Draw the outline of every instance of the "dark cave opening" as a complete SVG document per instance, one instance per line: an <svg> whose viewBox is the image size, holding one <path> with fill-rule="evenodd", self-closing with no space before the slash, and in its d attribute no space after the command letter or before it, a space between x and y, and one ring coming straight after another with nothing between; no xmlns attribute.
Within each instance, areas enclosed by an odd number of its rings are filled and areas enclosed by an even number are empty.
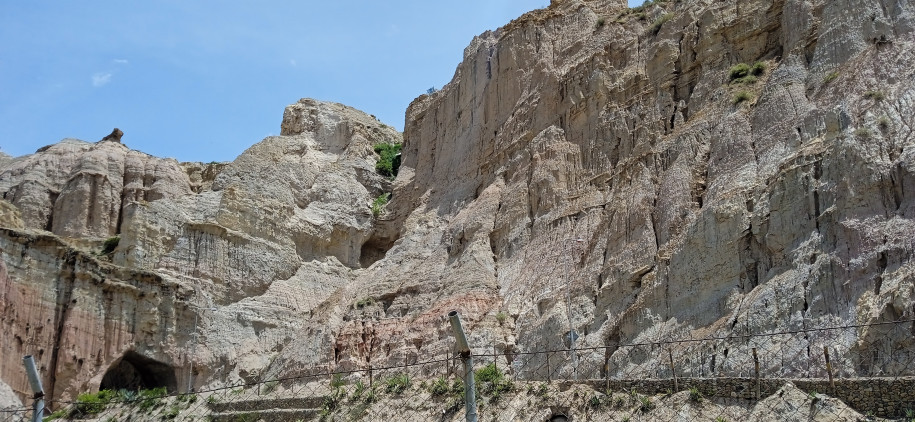
<svg viewBox="0 0 915 422"><path fill-rule="evenodd" d="M177 392L177 381L174 368L169 365L144 356L132 350L127 352L106 371L99 387L100 390L108 389L115 390L123 389L135 391L165 387L169 393Z"/></svg>

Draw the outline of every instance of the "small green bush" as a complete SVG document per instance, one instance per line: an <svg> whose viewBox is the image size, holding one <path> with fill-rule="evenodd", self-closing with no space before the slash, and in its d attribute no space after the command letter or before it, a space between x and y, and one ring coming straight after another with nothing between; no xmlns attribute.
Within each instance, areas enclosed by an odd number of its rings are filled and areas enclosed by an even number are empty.
<svg viewBox="0 0 915 422"><path fill-rule="evenodd" d="M376 171L381 175L392 178L397 176L401 162L400 155L402 145L398 143L381 143L374 145L373 149L380 157L376 164Z"/></svg>
<svg viewBox="0 0 915 422"><path fill-rule="evenodd" d="M385 382L385 392L392 394L400 394L405 391L410 387L411 383L410 378L408 374L401 374L388 379Z"/></svg>
<svg viewBox="0 0 915 422"><path fill-rule="evenodd" d="M870 130L862 127L855 130L854 135L858 138L863 139L867 139L871 138L872 134Z"/></svg>
<svg viewBox="0 0 915 422"><path fill-rule="evenodd" d="M76 414L83 415L94 415L100 413L107 407L111 400L116 397L116 393L110 390L102 390L95 393L85 393L78 395L75 410Z"/></svg>
<svg viewBox="0 0 915 422"><path fill-rule="evenodd" d="M650 29L652 33L656 35L660 30L663 25L674 17L674 14L668 13L661 16L655 20L652 24Z"/></svg>
<svg viewBox="0 0 915 422"><path fill-rule="evenodd" d="M881 131L885 131L889 130L891 126L891 122L889 118L886 116L880 116L882 117L878 118L877 123Z"/></svg>
<svg viewBox="0 0 915 422"><path fill-rule="evenodd" d="M119 236L115 236L109 238L105 240L103 244L103 248L101 252L102 255L107 255L113 252L119 244L120 238Z"/></svg>
<svg viewBox="0 0 915 422"><path fill-rule="evenodd" d="M750 101L753 99L753 95L750 93L746 91L742 91L738 93L737 93L734 98L733 100L733 104L736 105L746 101Z"/></svg>
<svg viewBox="0 0 915 422"><path fill-rule="evenodd" d="M61 409L54 412L50 415L44 418L43 422L53 421L54 420L67 418L69 413L67 409Z"/></svg>
<svg viewBox="0 0 915 422"><path fill-rule="evenodd" d="M430 394L434 396L441 396L446 394L450 392L450 388L446 378L442 376L436 379L431 385L429 389Z"/></svg>
<svg viewBox="0 0 915 422"><path fill-rule="evenodd" d="M481 396L488 396L491 402L497 402L503 393L512 391L514 386L511 380L507 379L495 363L491 363L475 371L475 379L477 383L477 388Z"/></svg>
<svg viewBox="0 0 915 422"><path fill-rule="evenodd" d="M507 318L507 314L504 312L501 311L496 314L496 318L500 325L503 325L505 322Z"/></svg>
<svg viewBox="0 0 915 422"><path fill-rule="evenodd" d="M743 84L750 85L755 83L759 80L756 76L752 75L748 75L741 78L736 79L732 81L732 84Z"/></svg>
<svg viewBox="0 0 915 422"><path fill-rule="evenodd" d="M364 392L366 391L366 387L364 383L360 380L355 383L355 387L351 395L351 398L353 401L361 399Z"/></svg>
<svg viewBox="0 0 915 422"><path fill-rule="evenodd" d="M139 408L144 411L146 411L160 407L164 404L163 400L168 394L165 387L160 387L152 389L139 391L138 398Z"/></svg>
<svg viewBox="0 0 915 422"><path fill-rule="evenodd" d="M384 193L377 197L373 202L371 206L371 211L374 217L378 217L384 209L389 201L390 197L390 193Z"/></svg>
<svg viewBox="0 0 915 422"><path fill-rule="evenodd" d="M160 419L165 420L171 420L176 419L180 412L180 409L176 406L173 405L168 409L161 414Z"/></svg>
<svg viewBox="0 0 915 422"><path fill-rule="evenodd" d="M695 387L691 387L689 390L689 400L696 403L701 403L703 399L703 396L701 392Z"/></svg>
<svg viewBox="0 0 915 422"><path fill-rule="evenodd" d="M729 70L729 79L732 84L752 84L757 82L757 76L760 76L764 74L766 69L766 64L763 62L756 62L751 66L745 63L739 63L733 66Z"/></svg>
<svg viewBox="0 0 915 422"><path fill-rule="evenodd" d="M827 84L833 81L838 78L839 74L837 71L833 71L824 76L823 81L826 85Z"/></svg>
<svg viewBox="0 0 915 422"><path fill-rule="evenodd" d="M606 25L606 19L602 17L598 19L595 27L599 29Z"/></svg>
<svg viewBox="0 0 915 422"><path fill-rule="evenodd" d="M869 91L863 95L867 99L872 100L876 102L883 101L885 98L885 94L881 91Z"/></svg>
<svg viewBox="0 0 915 422"><path fill-rule="evenodd" d="M376 301L371 297L366 297L360 300L355 303L356 308L361 309L365 307L373 305Z"/></svg>
<svg viewBox="0 0 915 422"><path fill-rule="evenodd" d="M640 396L640 402L639 409L643 412L647 412L655 408L655 404L652 401L650 397L646 396L642 396L641 398Z"/></svg>
<svg viewBox="0 0 915 422"><path fill-rule="evenodd" d="M744 63L739 63L729 68L729 76L732 81L736 79L742 78L750 74L751 68L748 64Z"/></svg>

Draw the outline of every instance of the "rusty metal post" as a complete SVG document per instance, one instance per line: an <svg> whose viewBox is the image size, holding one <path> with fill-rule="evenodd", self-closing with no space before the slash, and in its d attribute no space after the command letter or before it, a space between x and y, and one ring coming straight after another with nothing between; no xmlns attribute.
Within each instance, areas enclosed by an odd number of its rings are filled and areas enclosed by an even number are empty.
<svg viewBox="0 0 915 422"><path fill-rule="evenodd" d="M672 376L674 384L674 392L679 392L680 390L679 389L677 375L675 369L674 361L672 356L672 352L670 348L668 348L669 363L672 372Z"/></svg>
<svg viewBox="0 0 915 422"><path fill-rule="evenodd" d="M757 348L752 349L754 363L754 367L756 386L756 399L759 400L761 399L760 383L760 379L759 362L757 354Z"/></svg>
<svg viewBox="0 0 915 422"><path fill-rule="evenodd" d="M836 391L833 376L832 367L829 355L828 346L824 345L823 349L825 360L826 367L831 388L833 394Z"/></svg>
<svg viewBox="0 0 915 422"><path fill-rule="evenodd" d="M552 382L551 375L552 371L551 370L551 353L547 351L547 359L546 363L547 369L547 382L550 383Z"/></svg>
<svg viewBox="0 0 915 422"><path fill-rule="evenodd" d="M604 368L605 374L605 391L609 391L610 387L610 383L609 362L609 356L606 352L606 349L605 352Z"/></svg>

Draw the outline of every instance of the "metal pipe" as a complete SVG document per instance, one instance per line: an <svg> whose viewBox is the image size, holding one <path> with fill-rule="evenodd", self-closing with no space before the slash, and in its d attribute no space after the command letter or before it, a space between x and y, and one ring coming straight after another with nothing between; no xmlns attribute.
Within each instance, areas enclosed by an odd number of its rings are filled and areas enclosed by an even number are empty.
<svg viewBox="0 0 915 422"><path fill-rule="evenodd" d="M448 314L456 341L456 348L462 358L465 371L465 418L467 422L477 422L478 418L476 410L475 399L475 385L472 354L463 329L458 311L450 311Z"/></svg>
<svg viewBox="0 0 915 422"><path fill-rule="evenodd" d="M44 395L45 395L39 374L32 355L25 355L23 359L24 364L29 382L34 394L33 397L34 401L33 408L32 422L42 422L44 411L45 406L44 401Z"/></svg>
<svg viewBox="0 0 915 422"><path fill-rule="evenodd" d="M456 347L456 351L461 354L470 353L470 349L461 322L459 313L456 311L450 311L448 314L454 335L457 342Z"/></svg>

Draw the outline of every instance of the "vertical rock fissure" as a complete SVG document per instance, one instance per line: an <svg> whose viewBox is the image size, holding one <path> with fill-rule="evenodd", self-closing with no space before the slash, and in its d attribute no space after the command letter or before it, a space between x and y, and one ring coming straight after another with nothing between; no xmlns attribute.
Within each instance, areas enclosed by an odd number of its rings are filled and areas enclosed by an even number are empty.
<svg viewBox="0 0 915 422"><path fill-rule="evenodd" d="M76 275L76 253L72 251L68 251L66 256L63 268L67 271L66 275L58 279L57 288L57 303L55 309L55 326L54 341L51 348L51 356L48 369L49 379L48 386L46 390L49 404L53 404L58 367L59 357L61 344L71 301Z"/></svg>

